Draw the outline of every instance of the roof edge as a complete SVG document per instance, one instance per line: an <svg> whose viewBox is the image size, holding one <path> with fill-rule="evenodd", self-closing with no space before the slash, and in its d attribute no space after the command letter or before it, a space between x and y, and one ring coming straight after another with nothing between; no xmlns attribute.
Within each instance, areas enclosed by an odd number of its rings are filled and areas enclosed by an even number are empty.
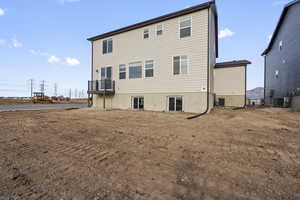
<svg viewBox="0 0 300 200"><path fill-rule="evenodd" d="M214 0L207 2L181 10L164 15L151 19L141 22L131 25L121 28L102 34L92 37L91 37L86 40L90 41L94 41L109 37L122 33L147 26L164 21L178 17L195 12L205 9L207 9L211 7L211 5L215 5L215 0Z"/></svg>
<svg viewBox="0 0 300 200"><path fill-rule="evenodd" d="M217 63L215 64L215 68L225 68L229 67L227 68L233 67L246 66L253 63L249 62L251 61L245 60L236 60L232 61L224 62Z"/></svg>
<svg viewBox="0 0 300 200"><path fill-rule="evenodd" d="M263 52L261 55L261 56L265 56L270 51L272 47L276 37L282 24L285 17L289 8L297 3L300 3L300 0L294 0L290 2L285 5L282 12L278 22L276 26L275 30L272 35L271 39L267 47Z"/></svg>

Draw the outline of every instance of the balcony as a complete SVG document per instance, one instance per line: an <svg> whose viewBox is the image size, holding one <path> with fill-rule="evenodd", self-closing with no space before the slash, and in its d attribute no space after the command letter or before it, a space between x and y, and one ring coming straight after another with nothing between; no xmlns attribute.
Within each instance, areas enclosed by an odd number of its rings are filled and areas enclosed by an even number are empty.
<svg viewBox="0 0 300 200"><path fill-rule="evenodd" d="M115 92L115 81L108 79L103 79L105 80L100 80L88 81L88 94L90 94L113 95Z"/></svg>

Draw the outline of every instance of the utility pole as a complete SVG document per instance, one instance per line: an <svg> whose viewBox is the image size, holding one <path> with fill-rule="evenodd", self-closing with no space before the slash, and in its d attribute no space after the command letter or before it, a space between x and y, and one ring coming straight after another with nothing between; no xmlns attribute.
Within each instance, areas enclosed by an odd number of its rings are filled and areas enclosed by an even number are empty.
<svg viewBox="0 0 300 200"><path fill-rule="evenodd" d="M54 96L57 97L57 94L58 86L56 82L54 85Z"/></svg>
<svg viewBox="0 0 300 200"><path fill-rule="evenodd" d="M45 80L42 80L40 86L40 92L44 93L45 91Z"/></svg>
<svg viewBox="0 0 300 200"><path fill-rule="evenodd" d="M75 93L74 97L77 98L78 96L78 91L79 90L75 89Z"/></svg>
<svg viewBox="0 0 300 200"><path fill-rule="evenodd" d="M33 95L33 91L34 83L34 79L30 79L29 82L30 80L30 91L31 95L30 95L32 99Z"/></svg>
<svg viewBox="0 0 300 200"><path fill-rule="evenodd" d="M69 97L71 100L72 94L72 89L70 87L69 92Z"/></svg>

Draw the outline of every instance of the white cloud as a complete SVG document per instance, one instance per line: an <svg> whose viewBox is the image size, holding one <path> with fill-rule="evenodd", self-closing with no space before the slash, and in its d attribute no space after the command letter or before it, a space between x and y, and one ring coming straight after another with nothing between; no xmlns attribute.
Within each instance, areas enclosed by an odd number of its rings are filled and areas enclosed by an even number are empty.
<svg viewBox="0 0 300 200"><path fill-rule="evenodd" d="M221 30L219 34L219 38L221 39L222 38L228 37L232 37L235 33L229 29L228 28L224 28L226 29Z"/></svg>
<svg viewBox="0 0 300 200"><path fill-rule="evenodd" d="M14 48L19 48L23 47L23 44L17 40L16 39L12 39L12 44Z"/></svg>
<svg viewBox="0 0 300 200"><path fill-rule="evenodd" d="M5 40L0 39L0 46L4 45L5 44Z"/></svg>
<svg viewBox="0 0 300 200"><path fill-rule="evenodd" d="M65 60L67 64L72 66L77 65L81 64L80 63L80 61L78 59L70 57L67 57Z"/></svg>
<svg viewBox="0 0 300 200"><path fill-rule="evenodd" d="M81 0L60 0L58 1L62 4L69 3L78 2Z"/></svg>
<svg viewBox="0 0 300 200"><path fill-rule="evenodd" d="M279 0L275 1L271 4L274 6L284 6L285 5L290 1L286 0Z"/></svg>
<svg viewBox="0 0 300 200"><path fill-rule="evenodd" d="M60 62L61 59L55 56L51 56L48 58L48 62L51 63L56 63Z"/></svg>
<svg viewBox="0 0 300 200"><path fill-rule="evenodd" d="M49 53L45 52L42 52L38 50L31 50L33 49L29 50L30 53L37 56L43 56L50 57Z"/></svg>
<svg viewBox="0 0 300 200"><path fill-rule="evenodd" d="M6 15L5 14L5 10L1 8L0 9L0 16Z"/></svg>

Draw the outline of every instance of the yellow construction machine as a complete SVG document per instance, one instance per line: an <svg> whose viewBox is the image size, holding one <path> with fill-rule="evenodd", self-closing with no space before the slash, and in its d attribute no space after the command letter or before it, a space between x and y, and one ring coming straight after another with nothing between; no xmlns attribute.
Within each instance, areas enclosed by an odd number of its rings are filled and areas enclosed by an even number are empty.
<svg viewBox="0 0 300 200"><path fill-rule="evenodd" d="M44 94L43 92L34 92L34 94L32 98L32 100L34 104L39 103L43 103L41 104L47 103L45 104L53 103L52 99Z"/></svg>

